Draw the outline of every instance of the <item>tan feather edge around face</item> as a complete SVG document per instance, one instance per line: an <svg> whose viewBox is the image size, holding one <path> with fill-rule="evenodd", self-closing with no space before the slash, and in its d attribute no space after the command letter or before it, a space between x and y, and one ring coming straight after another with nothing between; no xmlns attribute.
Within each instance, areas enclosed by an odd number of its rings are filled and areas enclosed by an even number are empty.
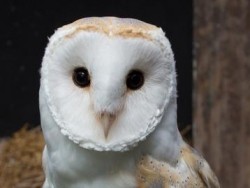
<svg viewBox="0 0 250 188"><path fill-rule="evenodd" d="M125 18L106 17L100 18L96 17L92 17L90 18L86 18L80 19L70 24L63 26L62 29L69 29L74 28L75 30L69 34L64 37L66 38L70 38L80 31L84 31L97 32L105 34L109 36L118 36L126 38L141 38L149 40L153 40L152 36L148 32L156 30L161 29L155 26L138 20Z"/></svg>

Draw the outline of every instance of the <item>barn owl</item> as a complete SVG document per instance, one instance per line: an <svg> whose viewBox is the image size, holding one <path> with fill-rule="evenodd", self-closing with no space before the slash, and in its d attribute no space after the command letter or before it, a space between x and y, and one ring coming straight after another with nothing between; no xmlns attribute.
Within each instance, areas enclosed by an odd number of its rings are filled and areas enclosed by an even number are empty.
<svg viewBox="0 0 250 188"><path fill-rule="evenodd" d="M177 127L176 108L176 77L174 56L169 42L161 28L133 19L109 17L94 17L81 19L58 29L50 39L43 60L41 70L41 83L39 95L41 123L46 144L43 154L43 164L46 178L43 188L163 188L174 187L178 188L185 187L219 187L218 181L208 164L205 160L183 141Z"/></svg>

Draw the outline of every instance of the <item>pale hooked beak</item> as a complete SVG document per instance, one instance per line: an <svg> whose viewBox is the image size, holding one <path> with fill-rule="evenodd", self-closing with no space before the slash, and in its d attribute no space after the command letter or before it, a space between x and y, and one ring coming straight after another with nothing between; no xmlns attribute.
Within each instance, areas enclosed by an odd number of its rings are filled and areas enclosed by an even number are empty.
<svg viewBox="0 0 250 188"><path fill-rule="evenodd" d="M108 113L104 112L105 113L101 113L100 116L100 120L102 124L104 132L105 138L107 138L111 127L115 119L115 115L113 114Z"/></svg>

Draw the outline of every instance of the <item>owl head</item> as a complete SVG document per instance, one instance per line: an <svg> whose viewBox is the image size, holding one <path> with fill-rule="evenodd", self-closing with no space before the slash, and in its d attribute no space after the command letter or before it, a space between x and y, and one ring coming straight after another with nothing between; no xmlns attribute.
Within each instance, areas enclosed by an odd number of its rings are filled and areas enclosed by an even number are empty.
<svg viewBox="0 0 250 188"><path fill-rule="evenodd" d="M164 112L169 103L170 99L176 95L175 63L170 44L163 31L158 27L133 19L126 19L110 17L104 17L102 18L84 18L58 29L50 39L43 59L41 71L41 87L44 91L46 102L52 118L61 131L62 134L81 147L88 149L93 149L99 151L124 151L129 149L136 145L143 140L154 131L161 121Z"/></svg>

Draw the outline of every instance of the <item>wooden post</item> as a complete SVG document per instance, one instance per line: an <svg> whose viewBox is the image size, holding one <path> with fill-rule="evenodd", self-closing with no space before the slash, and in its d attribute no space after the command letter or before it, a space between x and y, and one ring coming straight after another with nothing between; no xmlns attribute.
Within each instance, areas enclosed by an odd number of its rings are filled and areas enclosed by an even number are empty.
<svg viewBox="0 0 250 188"><path fill-rule="evenodd" d="M193 104L194 115L193 119L194 123L193 131L194 141L194 146L201 152L211 165L218 177L222 187L231 188L243 188L250 187L250 0L234 0L230 1L224 0L207 1L201 0L194 0L194 93Z"/></svg>

